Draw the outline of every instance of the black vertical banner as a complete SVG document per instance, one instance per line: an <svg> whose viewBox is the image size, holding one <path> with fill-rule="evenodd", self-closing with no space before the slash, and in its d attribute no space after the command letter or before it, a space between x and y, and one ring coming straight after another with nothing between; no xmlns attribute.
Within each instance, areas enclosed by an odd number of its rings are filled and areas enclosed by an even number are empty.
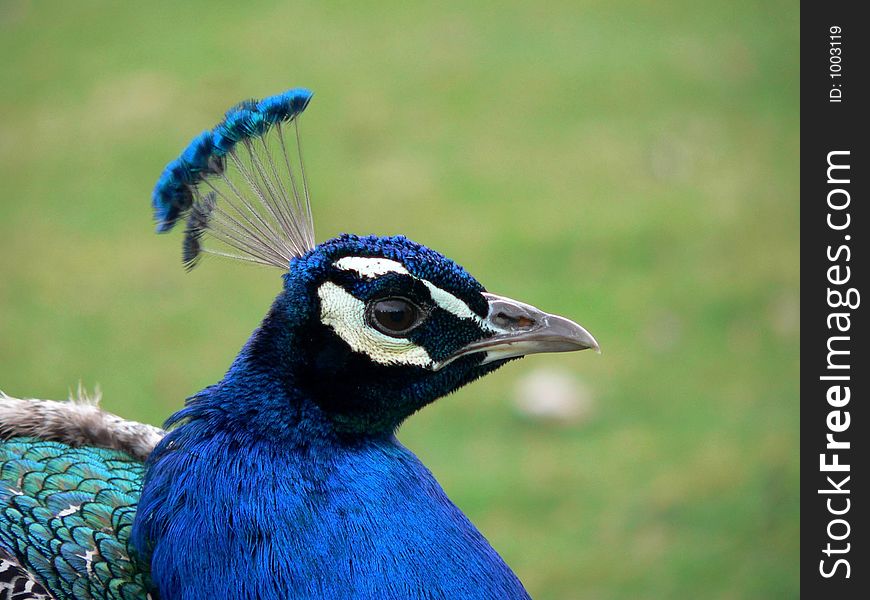
<svg viewBox="0 0 870 600"><path fill-rule="evenodd" d="M870 22L857 16L859 3L827 2L803 3L801 18L801 227L802 302L801 335L801 589L806 598L867 598L870 591L869 535L866 527L869 495L858 491L870 489L870 475L866 467L870 429L867 422L870 367L867 357L870 340L865 314L870 306L870 290L864 285L869 267L866 238L870 235L868 137L870 102L866 92L870 68L867 39L870 35Z"/></svg>

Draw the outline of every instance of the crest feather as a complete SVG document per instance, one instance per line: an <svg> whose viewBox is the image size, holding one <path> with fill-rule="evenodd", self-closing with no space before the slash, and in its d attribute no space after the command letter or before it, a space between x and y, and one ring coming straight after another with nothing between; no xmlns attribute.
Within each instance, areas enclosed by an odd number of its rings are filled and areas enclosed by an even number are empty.
<svg viewBox="0 0 870 600"><path fill-rule="evenodd" d="M166 166L154 189L152 203L159 233L170 231L179 219L187 218L182 255L186 269L194 268L203 252L286 269L290 260L314 248L315 242L309 190L303 164L298 119L309 103L312 93L301 87L259 100L246 100L231 108L217 126L196 136L180 156ZM203 238L207 234L228 250L205 248ZM293 127L295 143L290 145L285 138L285 129Z"/></svg>

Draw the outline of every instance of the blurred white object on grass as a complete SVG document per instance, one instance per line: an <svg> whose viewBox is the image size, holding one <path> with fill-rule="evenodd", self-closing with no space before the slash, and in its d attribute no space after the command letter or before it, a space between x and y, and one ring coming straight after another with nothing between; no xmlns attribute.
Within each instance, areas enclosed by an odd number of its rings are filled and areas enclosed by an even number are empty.
<svg viewBox="0 0 870 600"><path fill-rule="evenodd" d="M548 367L541 367L533 370L519 379L516 384L514 392L515 400L515 407L519 414L525 418L536 421L564 424L576 424L587 420L591 414L594 406L593 394L590 388L582 383L577 376L567 370Z"/></svg>

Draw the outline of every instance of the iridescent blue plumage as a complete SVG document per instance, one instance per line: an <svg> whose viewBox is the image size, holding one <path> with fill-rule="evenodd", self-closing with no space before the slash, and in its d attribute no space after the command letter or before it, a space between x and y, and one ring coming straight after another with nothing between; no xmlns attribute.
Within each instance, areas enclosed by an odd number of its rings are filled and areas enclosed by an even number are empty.
<svg viewBox="0 0 870 600"><path fill-rule="evenodd" d="M196 181L200 173L213 169L211 160L214 153L213 134L209 131L204 131L193 139L177 160L185 165L188 175L185 183L192 186Z"/></svg>
<svg viewBox="0 0 870 600"><path fill-rule="evenodd" d="M310 101L312 94L309 90L301 88L296 88L279 94L262 99L257 104L256 109L265 119L269 124L275 124L288 121L292 118L304 111Z"/></svg>
<svg viewBox="0 0 870 600"><path fill-rule="evenodd" d="M8 548L59 598L91 598L137 600L144 599L150 585L147 568L132 557L128 543L144 473L144 464L122 452L97 448L76 449L61 443L28 438L14 438L0 443L0 549Z"/></svg>
<svg viewBox="0 0 870 600"><path fill-rule="evenodd" d="M190 210L194 200L193 189L208 173L220 173L222 161L226 155L232 152L237 144L247 139L263 136L272 127L291 120L303 112L311 99L312 93L307 89L295 88L259 101L251 100L241 103L227 112L223 121L209 131L205 131L195 137L181 155L166 166L152 194L152 203L158 232L163 233L171 230L176 222Z"/></svg>
<svg viewBox="0 0 870 600"><path fill-rule="evenodd" d="M593 336L571 321L487 292L465 269L439 253L406 238L343 235L315 246L308 186L302 166L297 119L310 100L310 91L298 89L257 101L250 100L233 107L213 130L200 134L162 173L152 199L161 232L188 214L182 253L188 268L199 258L205 234L241 253L233 257L282 269L282 290L223 378L190 398L167 422L168 433L71 405L26 403L0 395L0 440L0 496L0 560L37 580L59 598L145 599L147 592L163 600L300 598L527 599L522 583L394 433L405 419L433 401L527 353L598 348ZM281 127L293 121L298 159L294 168ZM274 130L280 156L266 141Z"/></svg>
<svg viewBox="0 0 870 600"><path fill-rule="evenodd" d="M344 236L324 243L305 256L294 260L284 278L284 290L222 381L189 400L188 406L171 419L176 426L153 453L132 539L143 556L149 556L161 597L272 597L287 594L300 598L406 598L526 598L521 584L479 532L451 502L429 472L394 436L395 427L406 417L434 399L498 367L500 363L478 366L479 358L469 357L439 371L376 365L363 356L355 356L321 323L317 295L323 282L347 277L332 266L344 256L398 258L410 273L460 297L475 299L478 312L487 313L480 284L459 266L434 251L402 237L387 238ZM464 337L443 335L424 341L433 354L448 354L467 341ZM354 279L343 283L361 297L375 290L377 282ZM410 296L416 285L408 275L388 285ZM213 508L231 506L232 522L227 523L227 512ZM195 530L196 536L169 533ZM205 544L209 553L196 551Z"/></svg>

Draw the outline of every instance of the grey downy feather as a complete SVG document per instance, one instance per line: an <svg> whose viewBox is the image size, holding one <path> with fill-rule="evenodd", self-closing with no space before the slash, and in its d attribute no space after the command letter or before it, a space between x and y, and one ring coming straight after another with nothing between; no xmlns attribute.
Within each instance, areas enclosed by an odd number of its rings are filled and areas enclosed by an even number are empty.
<svg viewBox="0 0 870 600"><path fill-rule="evenodd" d="M123 451L140 460L144 461L166 432L151 425L125 420L98 407L99 393L89 396L80 388L67 402L33 399L17 399L0 392L0 439L23 436L66 443L72 446L92 446Z"/></svg>

